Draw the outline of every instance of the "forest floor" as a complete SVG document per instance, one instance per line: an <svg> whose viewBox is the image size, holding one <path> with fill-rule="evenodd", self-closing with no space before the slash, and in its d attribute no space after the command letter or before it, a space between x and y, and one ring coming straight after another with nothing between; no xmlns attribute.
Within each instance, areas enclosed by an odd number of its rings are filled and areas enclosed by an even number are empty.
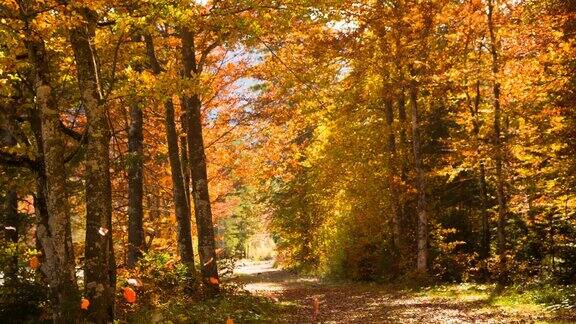
<svg viewBox="0 0 576 324"><path fill-rule="evenodd" d="M442 289L433 288L423 289L407 289L400 286L364 283L336 282L327 282L314 278L301 277L286 271L274 267L272 261L261 262L241 261L236 267L234 280L244 285L245 289L255 295L271 298L278 306L280 322L299 323L310 323L314 322L331 323L463 323L475 322L488 323L517 322L535 322L572 323L576 322L576 314L553 312L542 305L528 302L515 301L499 298L488 288L484 291L476 286L456 285L446 286Z"/></svg>

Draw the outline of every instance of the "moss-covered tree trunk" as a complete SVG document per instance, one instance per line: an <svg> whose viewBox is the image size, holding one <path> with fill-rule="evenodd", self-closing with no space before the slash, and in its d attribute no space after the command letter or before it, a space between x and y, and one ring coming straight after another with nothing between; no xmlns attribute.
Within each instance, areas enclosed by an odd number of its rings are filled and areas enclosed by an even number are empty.
<svg viewBox="0 0 576 324"><path fill-rule="evenodd" d="M198 233L198 251L200 258L202 275L205 283L215 291L217 291L219 286L219 277L217 267L217 258L215 247L214 229L208 187L207 169L202 130L201 107L201 103L199 95L195 94L191 96L185 96L182 101L186 113L187 123L188 165L190 172L192 184L192 196ZM191 78L199 72L197 66L193 33L185 28L181 30L182 50L182 59L184 66L184 77Z"/></svg>
<svg viewBox="0 0 576 324"><path fill-rule="evenodd" d="M42 200L43 213L37 213L37 222L36 235L43 252L42 263L40 268L47 280L51 291L53 310L53 320L57 323L75 323L80 321L80 310L78 306L80 298L77 286L70 223L70 209L66 181L67 177L63 158L65 151L65 143L60 128L60 113L57 99L54 92L49 71L49 64L44 43L37 35L32 32L25 17L25 29L27 37L25 41L29 60L33 68L33 86L37 112L35 122L40 131L36 136L39 155L37 160L40 164L40 168L37 172L37 190ZM27 8L21 3L21 10L23 16L27 16Z"/></svg>
<svg viewBox="0 0 576 324"><path fill-rule="evenodd" d="M106 109L103 103L99 81L96 56L92 43L96 22L96 14L88 9L81 9L80 14L85 21L71 30L70 39L75 58L80 96L86 111L88 127L85 160L86 199L86 211L85 274L85 294L90 301L90 305L87 320L98 323L112 322L114 317L115 266L112 243L110 166L109 157L109 150L110 132Z"/></svg>

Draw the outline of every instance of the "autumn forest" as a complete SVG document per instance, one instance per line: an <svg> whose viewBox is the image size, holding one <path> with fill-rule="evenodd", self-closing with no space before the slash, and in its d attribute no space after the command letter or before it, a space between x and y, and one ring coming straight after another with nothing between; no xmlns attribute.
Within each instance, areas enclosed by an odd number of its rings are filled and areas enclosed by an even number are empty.
<svg viewBox="0 0 576 324"><path fill-rule="evenodd" d="M576 0L0 0L0 323L223 323L268 322L317 323L575 321L576 303Z"/></svg>

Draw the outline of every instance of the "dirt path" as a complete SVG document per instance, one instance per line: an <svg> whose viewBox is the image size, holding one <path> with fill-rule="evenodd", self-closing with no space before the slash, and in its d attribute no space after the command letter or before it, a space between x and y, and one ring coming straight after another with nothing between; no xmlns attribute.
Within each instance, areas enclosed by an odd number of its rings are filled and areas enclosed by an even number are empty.
<svg viewBox="0 0 576 324"><path fill-rule="evenodd" d="M403 292L393 287L374 284L348 283L335 284L322 282L317 279L299 277L285 271L273 268L273 262L241 262L235 270L236 279L245 284L245 288L254 294L269 297L280 303L294 306L281 315L283 322L300 323L322 322L327 323L473 323L494 323L513 322L517 323L544 322L567 322L543 313L504 309L490 306L487 301L471 299L461 300L421 297L413 293ZM314 303L318 305L317 317L314 317Z"/></svg>

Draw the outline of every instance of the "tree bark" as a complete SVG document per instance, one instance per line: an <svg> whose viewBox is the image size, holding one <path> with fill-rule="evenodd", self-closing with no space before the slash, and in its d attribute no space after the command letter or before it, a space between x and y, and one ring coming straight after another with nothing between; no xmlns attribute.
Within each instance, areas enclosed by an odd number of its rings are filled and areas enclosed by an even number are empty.
<svg viewBox="0 0 576 324"><path fill-rule="evenodd" d="M32 122L40 129L36 136L39 154L38 161L41 167L37 172L38 195L43 208L37 212L37 225L36 234L43 252L41 270L46 277L51 290L53 309L53 320L57 323L77 323L80 319L80 311L78 304L80 299L77 285L71 234L70 215L70 207L68 199L66 169L62 158L65 152L65 143L60 128L59 112L57 99L54 94L48 69L49 63L46 57L45 43L31 31L28 21L24 18L26 35L25 43L29 59L34 71L34 93L38 110L31 115L38 117ZM27 8L19 7L23 16L27 16Z"/></svg>
<svg viewBox="0 0 576 324"><path fill-rule="evenodd" d="M408 141L406 127L407 129L406 100L404 87L402 87L399 92L397 100L398 110L399 134L398 153L399 173L400 179L398 193L398 199L399 203L398 208L399 224L401 229L405 226L407 218L406 203L404 196L406 192L404 188L405 184L408 180L408 158L410 150ZM401 250L401 254L406 253Z"/></svg>
<svg viewBox="0 0 576 324"><path fill-rule="evenodd" d="M487 259L490 254L490 232L489 221L487 188L484 158L480 158L479 165L478 183L480 192L481 222L481 238L479 255L480 259ZM473 106L471 110L473 121L473 132L478 145L477 150L478 156L481 156L481 151L479 141L481 140L480 135L479 107L481 102L480 81L477 81L475 85L475 94Z"/></svg>
<svg viewBox="0 0 576 324"><path fill-rule="evenodd" d="M425 175L423 167L421 152L421 145L419 136L420 126L418 106L418 88L416 82L412 80L410 87L410 101L411 101L413 149L414 161L414 165L417 176L417 189L418 193L417 208L418 219L417 242L417 271L421 273L427 273L428 255L428 217L427 212L426 189Z"/></svg>
<svg viewBox="0 0 576 324"><path fill-rule="evenodd" d="M43 147L42 148L43 138L42 133L41 118L39 109L37 108L30 110L30 124L36 145L37 149L36 160L39 167L35 171L35 181L36 187L34 197L34 203L35 215L37 224L43 224L46 228L48 225L49 214L47 205L46 178ZM45 254L43 246L36 230L36 247L42 253L40 258L43 263Z"/></svg>
<svg viewBox="0 0 576 324"><path fill-rule="evenodd" d="M403 148L407 145L407 141L406 130L404 126L406 122L406 101L404 93L404 90L401 90L401 91L398 98L398 106L400 127L400 144Z"/></svg>
<svg viewBox="0 0 576 324"><path fill-rule="evenodd" d="M127 268L133 268L138 260L142 255L144 248L143 209L143 117L142 110L138 102L133 102L130 106L130 116L131 122L128 134L128 190L128 243Z"/></svg>
<svg viewBox="0 0 576 324"><path fill-rule="evenodd" d="M490 50L492 58L493 88L494 128L494 136L493 143L495 151L494 157L495 161L497 188L498 214L497 232L498 242L498 251L501 270L501 276L505 276L506 258L506 235L505 231L507 212L507 205L505 193L505 183L503 167L503 151L501 135L501 109L500 98L501 86L498 80L498 73L500 72L498 52L498 46L495 33L494 12L495 7L494 0L488 0L488 10L487 15L490 44Z"/></svg>
<svg viewBox="0 0 576 324"><path fill-rule="evenodd" d="M176 131L174 109L172 101L165 102L166 122L166 127L170 161L172 167L172 177L174 185L173 187L177 211L176 212L178 223L178 233L179 231L178 241L182 262L186 264L192 272L195 270L193 250L193 245L191 233L191 210L188 203L186 184L185 184L183 170L186 166L181 164L178 143L178 136Z"/></svg>
<svg viewBox="0 0 576 324"><path fill-rule="evenodd" d="M169 99L164 102L166 123L165 124L167 137L169 161L170 162L175 210L178 226L178 247L181 261L186 264L191 272L195 271L193 247L191 232L190 210L186 196L186 188L183 173L183 166L180 160L178 142L178 138L175 121L174 107L172 99ZM154 48L153 39L150 35L146 35L145 39L148 57L151 64L153 73L158 74L161 72L161 68L156 57Z"/></svg>
<svg viewBox="0 0 576 324"><path fill-rule="evenodd" d="M491 240L490 231L487 191L486 174L484 161L480 161L479 170L479 181L481 205L481 246L479 255L480 259L487 259L490 255L490 244Z"/></svg>
<svg viewBox="0 0 576 324"><path fill-rule="evenodd" d="M70 39L76 62L78 84L82 101L86 110L88 127L85 160L86 198L86 231L85 254L85 293L90 302L87 320L98 323L112 322L114 318L115 265L112 242L112 223L111 192L109 150L110 131L105 107L102 100L96 56L91 42L93 37L96 24L96 17L95 13L83 7L79 12L85 20L82 24L72 29L70 35Z"/></svg>
<svg viewBox="0 0 576 324"><path fill-rule="evenodd" d="M195 95L187 100L188 132L187 131L188 151L189 156L188 165L190 171L192 183L192 197L198 233L198 247L203 277L212 288L218 288L219 275L217 271L214 230L208 188L208 184L206 160L203 143L200 108L201 104L198 96Z"/></svg>
<svg viewBox="0 0 576 324"><path fill-rule="evenodd" d="M185 134L180 137L180 145L181 153L180 151L181 160L181 164L183 167L184 184L186 201L188 206L189 210L191 210L191 206L190 183L190 174L188 166L188 155L186 135L186 127L182 127ZM186 125L186 114L182 114L181 119L183 120L182 124Z"/></svg>
<svg viewBox="0 0 576 324"><path fill-rule="evenodd" d="M192 196L198 233L198 249L200 257L202 275L207 286L211 288L214 292L218 290L219 284L219 276L217 270L214 231L210 201L209 197L206 158L204 148L202 129L201 110L201 102L198 95L195 94L189 97L184 97L182 101L186 111L187 123L188 164L191 176L192 184ZM195 54L194 39L194 35L188 30L184 28L181 32L182 48L182 56L184 67L184 77L192 78L192 73L197 73L197 66Z"/></svg>
<svg viewBox="0 0 576 324"><path fill-rule="evenodd" d="M393 104L392 100L387 99L385 102L385 110L387 129L387 149L389 156L389 160L387 168L388 172L387 179L388 177L388 186L390 201L392 216L391 218L392 222L393 245L396 254L400 257L401 249L401 230L399 212L399 198L397 184L394 179L397 172L396 162L397 164L396 140L393 122L394 122Z"/></svg>

